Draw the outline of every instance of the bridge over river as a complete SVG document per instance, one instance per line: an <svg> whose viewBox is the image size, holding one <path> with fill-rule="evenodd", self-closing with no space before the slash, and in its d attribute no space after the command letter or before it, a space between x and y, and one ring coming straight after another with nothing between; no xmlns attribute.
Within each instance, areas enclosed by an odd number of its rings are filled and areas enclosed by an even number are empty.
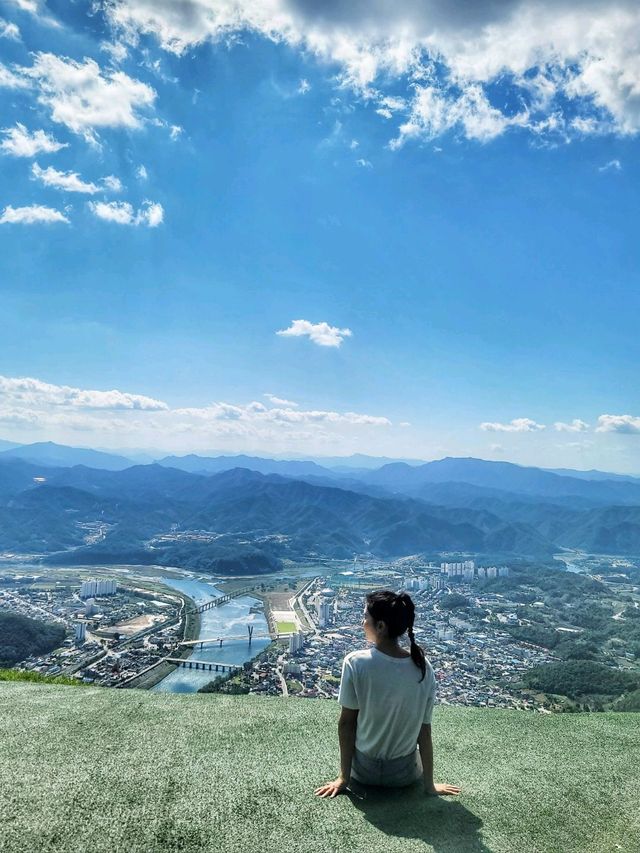
<svg viewBox="0 0 640 853"><path fill-rule="evenodd" d="M167 657L160 662L167 662L176 664L180 667L198 670L198 669L218 672L219 671L224 672L228 671L232 674L239 672L244 668L237 664L233 664L211 661L206 661L194 660L190 658L185 659L181 658Z"/></svg>
<svg viewBox="0 0 640 853"><path fill-rule="evenodd" d="M231 635L227 636L222 636L189 640L184 640L179 643L180 646L190 647L197 648L195 647L203 648L205 644L211 644L218 643L221 648L224 641L245 640L245 636L239 635ZM247 627L249 645L251 645L253 635L253 625L249 624ZM256 638L270 639L271 635L267 633L255 634ZM287 635L276 634L272 639L277 639L282 636L289 636Z"/></svg>
<svg viewBox="0 0 640 853"><path fill-rule="evenodd" d="M217 597L203 604L191 609L191 612L203 613L213 608L218 607L237 597L248 595L254 591L257 587L245 587Z"/></svg>

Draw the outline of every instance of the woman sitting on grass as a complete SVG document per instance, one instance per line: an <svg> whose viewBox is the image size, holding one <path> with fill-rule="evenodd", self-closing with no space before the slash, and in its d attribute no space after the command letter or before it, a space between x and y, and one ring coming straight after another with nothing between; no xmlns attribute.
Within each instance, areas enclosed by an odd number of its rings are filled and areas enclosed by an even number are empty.
<svg viewBox="0 0 640 853"><path fill-rule="evenodd" d="M427 795L458 794L461 788L448 784L434 784L431 723L435 694L435 677L431 665L415 641L413 630L415 608L409 594L383 590L367 594L363 623L366 639L374 644L373 648L354 651L345 656L338 699L342 709L338 727L341 758L341 772L337 778L314 791L319 797L334 797L352 787L352 783L396 787L409 785L423 778ZM410 641L410 652L400 646L397 639L407 631Z"/></svg>

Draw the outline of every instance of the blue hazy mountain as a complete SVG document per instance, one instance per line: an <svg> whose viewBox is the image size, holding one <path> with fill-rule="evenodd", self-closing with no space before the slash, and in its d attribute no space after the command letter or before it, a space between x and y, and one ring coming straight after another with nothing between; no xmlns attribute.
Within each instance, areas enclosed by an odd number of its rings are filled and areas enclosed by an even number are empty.
<svg viewBox="0 0 640 853"><path fill-rule="evenodd" d="M0 452L0 459L18 458L30 462L39 463L46 466L63 467L79 464L111 470L121 470L134 464L129 458L87 448L79 448L62 445L48 441L24 445L20 445Z"/></svg>
<svg viewBox="0 0 640 853"><path fill-rule="evenodd" d="M210 457L193 454L182 456L167 456L156 461L160 465L195 473L218 473L236 468L243 468L263 474L277 474L294 477L303 476L315 476L329 478L334 478L338 476L328 468L324 468L311 461L283 460L243 455L225 455Z"/></svg>
<svg viewBox="0 0 640 853"><path fill-rule="evenodd" d="M507 462L487 461L470 457L466 458L449 457L419 466L410 466L404 463L393 463L371 472L359 475L363 482L380 486L392 492L428 498L433 484L463 483L476 488L490 490L495 497L496 491L547 499L573 498L601 504L606 503L640 504L640 480L600 479L584 479L580 477L565 476L538 468L522 466Z"/></svg>
<svg viewBox="0 0 640 853"><path fill-rule="evenodd" d="M559 475L573 477L588 480L616 480L636 482L640 482L640 477L636 477L631 475L611 473L600 471L596 469L584 470L579 470L563 468L557 469L543 469Z"/></svg>
<svg viewBox="0 0 640 853"><path fill-rule="evenodd" d="M313 555L342 558L367 553L383 557L452 551L548 558L560 545L599 553L640 554L640 485L635 482L571 478L536 469L472 459L447 459L414 468L398 463L373 472L386 486L355 479L265 474L238 467L217 473L194 473L160 464L130 466L119 471L93 468L83 465L52 467L0 455L0 550L45 554L55 550L62 561L153 562L208 570L244 571ZM106 534L98 541L86 542L86 522L104 522ZM203 543L180 533L194 530L209 531L213 535ZM477 481L449 480L455 476Z"/></svg>

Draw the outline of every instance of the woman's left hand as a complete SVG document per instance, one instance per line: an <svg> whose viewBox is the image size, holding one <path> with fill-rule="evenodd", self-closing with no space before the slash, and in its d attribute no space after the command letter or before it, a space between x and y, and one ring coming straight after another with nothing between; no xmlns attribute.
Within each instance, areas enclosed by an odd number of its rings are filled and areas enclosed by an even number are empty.
<svg viewBox="0 0 640 853"><path fill-rule="evenodd" d="M325 798L327 797L332 798L339 794L347 790L347 783L341 775L334 780L316 789L314 793L319 796Z"/></svg>

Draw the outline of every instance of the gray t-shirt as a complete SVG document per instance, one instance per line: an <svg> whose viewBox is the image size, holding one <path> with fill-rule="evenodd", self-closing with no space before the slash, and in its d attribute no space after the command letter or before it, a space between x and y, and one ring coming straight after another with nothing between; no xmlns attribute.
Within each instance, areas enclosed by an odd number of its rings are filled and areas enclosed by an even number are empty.
<svg viewBox="0 0 640 853"><path fill-rule="evenodd" d="M436 680L430 661L426 660L426 674L421 682L422 672L410 657L400 658L391 657L372 647L347 654L344 659L338 701L341 706L352 709L359 709L356 733L356 749L371 757L389 759L407 755L416 749L418 736L423 723L431 723L436 689Z"/></svg>

